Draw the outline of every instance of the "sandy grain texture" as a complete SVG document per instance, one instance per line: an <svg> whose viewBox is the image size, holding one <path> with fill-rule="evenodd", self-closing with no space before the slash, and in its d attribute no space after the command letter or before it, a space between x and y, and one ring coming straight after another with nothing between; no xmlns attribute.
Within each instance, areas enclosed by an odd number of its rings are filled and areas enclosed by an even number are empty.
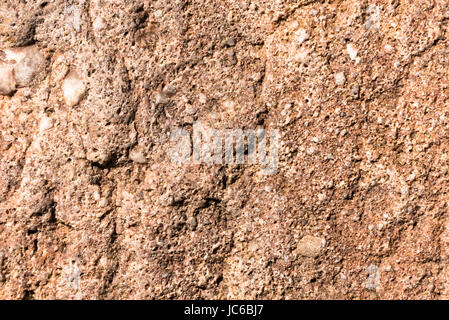
<svg viewBox="0 0 449 320"><path fill-rule="evenodd" d="M449 221L448 208L449 172L449 55L448 38L449 2L445 0L348 0L344 1L282 0L70 0L0 0L0 298L17 299L232 299L449 299ZM170 160L170 131L177 126L190 130L195 120L214 128L278 128L280 135L278 174L261 177L258 165L174 165Z"/></svg>

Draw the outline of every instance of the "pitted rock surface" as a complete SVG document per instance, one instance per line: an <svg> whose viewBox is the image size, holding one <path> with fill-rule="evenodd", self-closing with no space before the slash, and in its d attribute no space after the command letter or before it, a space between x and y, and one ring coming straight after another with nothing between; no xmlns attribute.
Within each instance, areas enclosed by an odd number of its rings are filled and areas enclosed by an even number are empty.
<svg viewBox="0 0 449 320"><path fill-rule="evenodd" d="M0 299L449 299L449 140L449 2L445 0L296 0L210 0L72 0L3 0L0 5ZM189 131L196 120L212 128L254 129L259 126L280 131L278 172L274 175L260 176L258 165L173 164L170 160L170 132L178 126Z"/></svg>

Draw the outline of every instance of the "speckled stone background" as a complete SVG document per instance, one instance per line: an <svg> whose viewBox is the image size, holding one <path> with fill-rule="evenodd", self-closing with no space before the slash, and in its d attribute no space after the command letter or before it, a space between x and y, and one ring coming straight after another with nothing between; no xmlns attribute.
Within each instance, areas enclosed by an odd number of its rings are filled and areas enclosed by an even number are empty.
<svg viewBox="0 0 449 320"><path fill-rule="evenodd" d="M448 42L449 0L319 0L126 0L0 0L0 299L237 299L449 299L449 166L449 53ZM170 160L170 132L178 126L190 131L195 120L214 128L280 129L279 168L276 175L260 176L258 165L174 165Z"/></svg>

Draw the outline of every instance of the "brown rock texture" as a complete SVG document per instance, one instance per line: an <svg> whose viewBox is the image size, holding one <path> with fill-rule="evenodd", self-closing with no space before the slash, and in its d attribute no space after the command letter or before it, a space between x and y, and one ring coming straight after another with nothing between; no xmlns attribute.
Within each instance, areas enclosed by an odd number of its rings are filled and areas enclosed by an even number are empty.
<svg viewBox="0 0 449 320"><path fill-rule="evenodd" d="M445 0L294 0L52 0L0 0L0 299L449 299L449 139L449 2ZM212 128L254 129L259 126L280 131L279 166L276 175L260 175L258 164L174 164L170 159L170 134L175 127L191 131L196 120Z"/></svg>

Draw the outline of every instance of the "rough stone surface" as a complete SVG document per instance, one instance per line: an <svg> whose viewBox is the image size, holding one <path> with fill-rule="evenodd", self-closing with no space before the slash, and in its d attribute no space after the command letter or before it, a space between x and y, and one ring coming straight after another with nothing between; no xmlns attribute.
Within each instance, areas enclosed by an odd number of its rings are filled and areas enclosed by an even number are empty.
<svg viewBox="0 0 449 320"><path fill-rule="evenodd" d="M0 298L19 299L188 299L195 298L334 299L449 299L449 218L447 205L449 185L449 42L448 38L449 2L445 0L296 0L231 0L127 0L20 1L10 0L0 2ZM170 132L178 126L190 131L196 119L213 128L279 128L279 171L273 176L259 176L259 165L174 165L170 160ZM326 240L318 252L318 241L302 243L307 235Z"/></svg>
<svg viewBox="0 0 449 320"><path fill-rule="evenodd" d="M300 255L307 257L315 258L318 257L325 242L324 240L317 237L311 236L304 236L298 243L296 251Z"/></svg>

